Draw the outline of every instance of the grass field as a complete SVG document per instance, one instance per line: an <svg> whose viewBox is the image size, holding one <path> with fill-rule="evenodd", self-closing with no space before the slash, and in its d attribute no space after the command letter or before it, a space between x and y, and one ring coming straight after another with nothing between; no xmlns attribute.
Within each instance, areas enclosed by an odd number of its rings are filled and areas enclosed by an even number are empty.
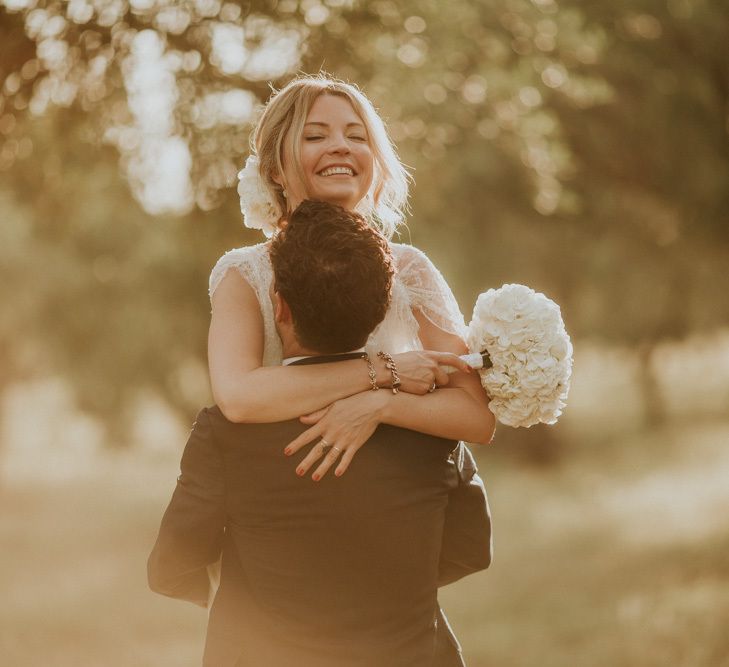
<svg viewBox="0 0 729 667"><path fill-rule="evenodd" d="M442 596L473 666L556 667L568 666L717 667L729 665L729 464L729 427L716 424L682 429L672 428L603 445L603 451L588 463L577 457L558 471L529 472L504 466L490 472L485 464L495 522L495 561L489 570L451 587Z"/></svg>
<svg viewBox="0 0 729 667"><path fill-rule="evenodd" d="M461 640L471 667L657 666L718 667L729 665L729 423L709 422L614 438L567 455L559 465L532 469L507 458L499 444L479 451L481 468L489 489L495 526L495 561L489 570L443 590L441 599ZM199 666L207 616L201 609L154 595L146 589L145 562L177 473L176 455L135 451L100 455L80 472L42 479L4 475L0 492L0 591L0 664L4 667Z"/></svg>

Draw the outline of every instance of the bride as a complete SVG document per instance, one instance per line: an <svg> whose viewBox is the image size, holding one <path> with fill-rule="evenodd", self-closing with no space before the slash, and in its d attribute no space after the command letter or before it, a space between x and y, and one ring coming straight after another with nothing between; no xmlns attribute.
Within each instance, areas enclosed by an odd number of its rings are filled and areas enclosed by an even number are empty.
<svg viewBox="0 0 729 667"><path fill-rule="evenodd" d="M369 357L328 364L285 366L275 326L271 296L273 289L268 242L229 251L216 263L210 277L211 318L208 351L213 398L230 421L267 423L300 417L310 427L285 448L288 455L313 442L332 446L313 446L296 468L300 476L314 468L312 477L316 482L336 464L335 475L343 474L357 452L381 422L445 438L487 444L493 436L495 422L479 379L457 355L467 353L464 321L450 288L426 255L410 245L390 243L397 266L391 305L384 320L371 335L365 348ZM287 216L303 199L319 199L360 211L390 239L402 219L407 199L408 175L397 156L383 122L368 99L354 86L321 76L297 78L271 97L253 134L254 159L250 159L246 170L254 169L269 200L271 215L262 220L246 215L246 225L262 229L270 238L286 221ZM446 374L445 366L456 367L455 373Z"/></svg>

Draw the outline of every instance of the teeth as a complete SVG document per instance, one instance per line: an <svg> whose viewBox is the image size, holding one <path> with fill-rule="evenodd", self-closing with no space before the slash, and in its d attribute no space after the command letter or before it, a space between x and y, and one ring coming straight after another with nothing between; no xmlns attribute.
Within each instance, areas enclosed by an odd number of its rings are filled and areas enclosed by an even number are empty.
<svg viewBox="0 0 729 667"><path fill-rule="evenodd" d="M328 176L338 174L345 174L350 176L354 175L352 168L341 166L334 166L326 169L319 174L322 176Z"/></svg>

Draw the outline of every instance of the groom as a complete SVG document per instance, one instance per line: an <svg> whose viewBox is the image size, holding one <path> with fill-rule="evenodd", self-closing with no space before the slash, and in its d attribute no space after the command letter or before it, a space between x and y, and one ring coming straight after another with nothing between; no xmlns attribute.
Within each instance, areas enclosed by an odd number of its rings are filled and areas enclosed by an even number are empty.
<svg viewBox="0 0 729 667"><path fill-rule="evenodd" d="M222 555L221 581L211 609L203 664L212 667L254 666L285 667L408 667L412 666L455 667L463 665L460 648L437 604L437 582L462 576L455 557L455 576L439 562L449 497L459 485L459 472L451 455L458 443L382 424L358 454L356 462L342 479L329 475L314 485L294 476L282 449L306 428L297 420L267 424L235 424L226 420L216 406L200 411L183 454L180 477L148 563L149 584L154 591L208 606L209 584L206 568ZM329 204L308 201L298 206L286 228L274 239L271 254L276 286L276 322L285 357L299 357L292 364L332 362L360 356L367 337L383 318L389 302L394 268L386 241L358 215ZM311 317L311 296L320 293L321 281L335 281L343 287L342 302L323 304L316 317ZM298 260L302 253L316 256L319 267L313 272ZM308 341L330 340L327 357Z"/></svg>

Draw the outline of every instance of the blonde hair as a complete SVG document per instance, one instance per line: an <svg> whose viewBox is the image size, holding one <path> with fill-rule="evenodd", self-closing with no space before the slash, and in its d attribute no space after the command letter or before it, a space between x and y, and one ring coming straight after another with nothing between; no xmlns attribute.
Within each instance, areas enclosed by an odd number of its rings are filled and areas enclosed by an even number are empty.
<svg viewBox="0 0 729 667"><path fill-rule="evenodd" d="M356 208L388 238L392 237L397 228L404 220L407 204L410 175L399 159L382 120L372 104L360 90L353 85L320 74L313 76L299 76L271 96L252 136L252 150L258 155L260 175L283 211L289 211L282 186L276 183L274 176L284 174L283 161L285 143L290 149L288 154L293 156L295 169L302 184L306 184L300 160L300 144L306 119L316 99L323 94L341 96L348 100L365 125L374 160L373 181L367 194Z"/></svg>

